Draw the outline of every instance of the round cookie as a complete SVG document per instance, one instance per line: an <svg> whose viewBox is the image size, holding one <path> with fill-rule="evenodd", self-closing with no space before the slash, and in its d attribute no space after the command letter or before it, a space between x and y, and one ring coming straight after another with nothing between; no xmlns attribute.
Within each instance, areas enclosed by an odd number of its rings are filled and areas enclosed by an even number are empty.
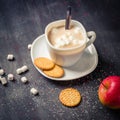
<svg viewBox="0 0 120 120"><path fill-rule="evenodd" d="M39 58L34 59L34 63L39 69L46 70L52 69L55 65L55 63L51 60L47 58L43 57L39 57Z"/></svg>
<svg viewBox="0 0 120 120"><path fill-rule="evenodd" d="M81 101L81 97L80 93L77 89L71 88L67 88L63 90L62 90L59 95L59 99L63 105L70 107L72 107L77 106L80 102Z"/></svg>
<svg viewBox="0 0 120 120"><path fill-rule="evenodd" d="M53 68L49 70L43 70L43 72L47 75L51 77L58 78L62 77L64 75L64 71L63 68L59 67L61 66L55 65L54 68Z"/></svg>

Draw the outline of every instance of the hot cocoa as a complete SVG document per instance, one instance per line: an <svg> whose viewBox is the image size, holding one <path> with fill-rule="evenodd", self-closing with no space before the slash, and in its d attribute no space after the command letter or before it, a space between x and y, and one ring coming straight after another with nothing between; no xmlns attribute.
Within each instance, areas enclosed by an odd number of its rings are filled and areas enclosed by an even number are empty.
<svg viewBox="0 0 120 120"><path fill-rule="evenodd" d="M83 45L85 41L82 33L82 29L80 27L72 25L69 30L65 30L65 26L61 26L52 28L48 34L48 39L49 37L50 42L54 47L59 48L68 48L75 47Z"/></svg>

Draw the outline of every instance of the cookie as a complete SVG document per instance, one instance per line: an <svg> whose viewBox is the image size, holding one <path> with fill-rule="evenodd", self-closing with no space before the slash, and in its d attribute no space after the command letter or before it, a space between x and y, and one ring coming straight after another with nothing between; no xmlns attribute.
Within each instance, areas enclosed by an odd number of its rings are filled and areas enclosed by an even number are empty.
<svg viewBox="0 0 120 120"><path fill-rule="evenodd" d="M53 68L49 70L43 70L43 72L47 75L51 77L58 78L62 77L64 75L64 71L63 68L57 65L55 65L54 68Z"/></svg>
<svg viewBox="0 0 120 120"><path fill-rule="evenodd" d="M71 88L67 88L63 90L62 90L59 95L59 99L63 105L70 107L72 107L77 106L80 102L81 101L81 97L80 93L77 89Z"/></svg>
<svg viewBox="0 0 120 120"><path fill-rule="evenodd" d="M52 69L55 65L53 61L47 58L43 57L39 57L39 58L34 59L34 63L39 69L46 70Z"/></svg>

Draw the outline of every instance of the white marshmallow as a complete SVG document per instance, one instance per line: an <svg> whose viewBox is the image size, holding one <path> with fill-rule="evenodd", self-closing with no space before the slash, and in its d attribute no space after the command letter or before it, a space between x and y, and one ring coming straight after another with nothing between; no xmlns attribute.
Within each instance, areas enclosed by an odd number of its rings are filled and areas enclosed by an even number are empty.
<svg viewBox="0 0 120 120"><path fill-rule="evenodd" d="M34 88L31 88L30 92L34 95L37 95L38 94L38 90Z"/></svg>
<svg viewBox="0 0 120 120"><path fill-rule="evenodd" d="M19 68L16 70L17 74L21 74L22 73L22 69L20 68Z"/></svg>
<svg viewBox="0 0 120 120"><path fill-rule="evenodd" d="M25 83L29 81L28 80L26 77L22 77L21 80L24 84Z"/></svg>
<svg viewBox="0 0 120 120"><path fill-rule="evenodd" d="M32 50L31 49L32 44L28 44L28 50Z"/></svg>
<svg viewBox="0 0 120 120"><path fill-rule="evenodd" d="M78 34L79 33L81 32L81 28L77 27L76 27L74 31L74 33Z"/></svg>
<svg viewBox="0 0 120 120"><path fill-rule="evenodd" d="M69 36L68 40L69 38L69 41L71 41L75 38L72 36L73 35Z"/></svg>
<svg viewBox="0 0 120 120"><path fill-rule="evenodd" d="M65 44L66 45L67 45L71 42L70 41L66 39L64 40Z"/></svg>
<svg viewBox="0 0 120 120"><path fill-rule="evenodd" d="M20 68L19 67L16 71L18 75L19 74L26 72L28 69L29 68L25 65L23 66Z"/></svg>
<svg viewBox="0 0 120 120"><path fill-rule="evenodd" d="M53 28L51 31L52 35L53 33L57 33L58 31L58 29L57 28Z"/></svg>
<svg viewBox="0 0 120 120"><path fill-rule="evenodd" d="M3 69L0 69L0 75L3 75L5 72Z"/></svg>
<svg viewBox="0 0 120 120"><path fill-rule="evenodd" d="M67 36L66 35L62 35L61 38L63 40L67 39Z"/></svg>
<svg viewBox="0 0 120 120"><path fill-rule="evenodd" d="M7 80L12 80L10 81L14 80L14 75L12 74L8 74L7 78L9 79Z"/></svg>
<svg viewBox="0 0 120 120"><path fill-rule="evenodd" d="M55 44L59 44L59 43L61 40L61 38L57 38L55 41Z"/></svg>
<svg viewBox="0 0 120 120"><path fill-rule="evenodd" d="M5 77L1 77L0 80L2 84L2 85L6 85L7 83L7 81Z"/></svg>
<svg viewBox="0 0 120 120"><path fill-rule="evenodd" d="M78 43L78 40L74 40L71 42L75 45L79 44Z"/></svg>
<svg viewBox="0 0 120 120"><path fill-rule="evenodd" d="M28 69L29 68L25 65L21 67L22 72L26 72Z"/></svg>
<svg viewBox="0 0 120 120"><path fill-rule="evenodd" d="M14 55L12 54L8 54L7 59L9 60L13 60L14 59Z"/></svg>

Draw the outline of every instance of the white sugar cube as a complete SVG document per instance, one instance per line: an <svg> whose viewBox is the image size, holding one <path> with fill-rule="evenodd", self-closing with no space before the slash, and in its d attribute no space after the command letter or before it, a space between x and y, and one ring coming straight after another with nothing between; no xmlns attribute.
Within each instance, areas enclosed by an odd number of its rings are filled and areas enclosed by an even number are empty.
<svg viewBox="0 0 120 120"><path fill-rule="evenodd" d="M9 79L7 80L12 80L10 81L14 80L14 75L12 74L8 74L7 78Z"/></svg>
<svg viewBox="0 0 120 120"><path fill-rule="evenodd" d="M5 77L2 77L0 78L2 85L6 85L7 83L7 81Z"/></svg>
<svg viewBox="0 0 120 120"><path fill-rule="evenodd" d="M22 72L26 72L28 69L29 68L25 65L21 67Z"/></svg>
<svg viewBox="0 0 120 120"><path fill-rule="evenodd" d="M28 44L28 50L30 50L32 45L33 44Z"/></svg>
<svg viewBox="0 0 120 120"><path fill-rule="evenodd" d="M3 75L5 72L3 69L0 69L0 75Z"/></svg>
<svg viewBox="0 0 120 120"><path fill-rule="evenodd" d="M17 74L21 74L22 73L22 69L20 68L19 68L16 70Z"/></svg>
<svg viewBox="0 0 120 120"><path fill-rule="evenodd" d="M29 81L28 80L26 77L22 77L21 80L24 84L25 83Z"/></svg>
<svg viewBox="0 0 120 120"><path fill-rule="evenodd" d="M13 60L14 59L14 55L12 54L8 54L7 59L9 60Z"/></svg>
<svg viewBox="0 0 120 120"><path fill-rule="evenodd" d="M38 90L34 88L31 88L30 92L34 95L37 95L38 94Z"/></svg>

